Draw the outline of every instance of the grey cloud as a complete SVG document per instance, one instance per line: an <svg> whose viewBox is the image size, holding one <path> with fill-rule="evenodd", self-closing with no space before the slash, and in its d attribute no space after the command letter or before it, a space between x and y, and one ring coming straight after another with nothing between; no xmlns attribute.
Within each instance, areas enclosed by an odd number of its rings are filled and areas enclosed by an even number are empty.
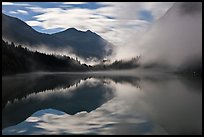
<svg viewBox="0 0 204 137"><path fill-rule="evenodd" d="M180 67L184 64L183 63L193 59L198 60L202 60L202 16L201 11L199 12L198 13L199 9L197 3L196 4L186 3L176 3L167 13L167 14L160 19L154 24L153 25L149 31L144 35L141 46L142 46L144 56L144 60L148 62L149 61L157 62L175 67ZM187 12L194 13L194 16L180 16L180 7L182 7L182 5L191 5L191 9L195 9ZM187 14L190 15L192 14Z"/></svg>
<svg viewBox="0 0 204 137"><path fill-rule="evenodd" d="M127 33L122 37L123 43L118 49L116 55L117 58L123 59L127 57L131 58L141 54L141 63L146 64L151 63L155 63L170 66L173 68L177 68L182 66L185 62L189 62L191 60L202 60L202 10L199 10L199 4L195 3L196 4L188 3L175 3L166 13L166 14L153 23L149 25L149 29L139 33L135 31L135 29L130 30L126 31ZM188 14L181 16L180 9L183 5L190 5L191 9L190 13L194 13L194 15Z"/></svg>
<svg viewBox="0 0 204 137"><path fill-rule="evenodd" d="M188 14L192 14L197 13L201 11L202 11L202 3L200 2L185 2L180 4L180 9L181 13Z"/></svg>

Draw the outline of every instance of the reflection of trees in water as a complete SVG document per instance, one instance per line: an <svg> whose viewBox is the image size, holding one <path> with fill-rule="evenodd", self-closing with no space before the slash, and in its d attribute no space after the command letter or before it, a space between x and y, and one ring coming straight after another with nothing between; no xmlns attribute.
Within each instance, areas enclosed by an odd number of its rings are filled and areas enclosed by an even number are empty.
<svg viewBox="0 0 204 137"><path fill-rule="evenodd" d="M44 80L47 80L45 83L49 83L50 81L51 86L46 88L50 88L50 90L38 91L41 92L36 94L31 94L28 98L22 99L13 103L9 104L3 109L2 114L3 115L2 120L2 128L8 127L23 121L35 112L39 110L50 108L56 109L67 113L73 115L78 112L85 111L89 112L99 107L106 102L114 97L114 91L112 87L108 86L104 86L103 83L98 82L92 85L87 79L91 77L68 76L64 77L60 80L60 78L54 76L50 76L48 80L48 77L35 78L33 82L36 80L35 86L43 86L41 82L44 82ZM25 87L23 90L29 89L30 86L25 85ZM20 96L29 96L23 93L26 92L22 92ZM53 86L51 82L58 82ZM32 90L34 91L37 89L43 89L41 88L36 88ZM21 92L21 89L19 89L15 92ZM60 89L64 89L64 92L57 92L62 90ZM21 87L24 82L20 82ZM52 89L55 85L56 88L54 90ZM71 92L68 92L71 87ZM64 83L65 87L62 86ZM72 84L74 86L69 86ZM80 83L80 81L84 81ZM17 85L14 86L18 87Z"/></svg>
<svg viewBox="0 0 204 137"><path fill-rule="evenodd" d="M129 84L137 88L141 88L140 84L141 78L132 76L94 75L79 75L53 74L51 75L36 75L18 76L10 78L3 78L3 87L2 94L3 96L2 107L5 106L6 102L11 100L18 99L18 101L12 102L5 107L2 112L2 128L3 128L17 124L23 121L30 116L35 112L44 109L51 108L59 110L67 113L73 115L79 112L84 111L90 112L101 106L103 104L112 99L115 95L115 91L114 84ZM168 81L168 77L142 77L143 81L148 81L152 83L164 81L162 82Z"/></svg>
<svg viewBox="0 0 204 137"><path fill-rule="evenodd" d="M15 98L19 100L26 97L28 95L34 93L36 93L48 90L52 90L56 88L64 87L68 88L73 85L80 82L81 79L85 79L88 78L84 76L70 75L72 76L64 75L30 75L26 76L18 76L14 77L2 78L2 94L3 98L2 99L2 107L3 109L8 101L10 101L12 104Z"/></svg>
<svg viewBox="0 0 204 137"><path fill-rule="evenodd" d="M3 89L2 96L3 94L2 108L4 108L2 112L3 116L2 128L4 128L16 124L23 121L35 112L39 110L50 108L56 109L67 113L73 115L78 112L85 111L89 112L99 107L106 102L114 97L114 87L112 87L109 81L116 83L122 83L120 84L128 83L140 89L139 83L141 79L134 77L115 77L107 76L103 77L99 76L81 75L55 75L36 75L22 76L10 78L3 78ZM5 107L5 106L8 101L12 102ZM64 92L57 92L62 90L63 88ZM18 101L13 102L16 98ZM71 93L67 91L71 89ZM43 99L40 97L43 96Z"/></svg>
<svg viewBox="0 0 204 137"><path fill-rule="evenodd" d="M174 133L174 129L179 129L181 125L183 133L191 133L188 131L184 130L182 122L180 120L188 122L184 122L186 128L191 127L195 125L196 128L191 129L192 131L197 130L197 126L203 125L195 121L202 119L201 112L200 112L202 104L200 102L200 97L189 94L192 90L187 86L190 86L190 80L184 81L185 79L179 78L174 76L172 77L142 77L140 78L128 76L92 76L84 75L83 77L77 76L78 79L73 86L71 86L68 88L61 86L59 89L59 86L53 90L44 91L36 94L37 95L33 94L25 99L20 100L6 106L6 107L2 112L2 126L3 128L17 124L23 121L37 111L45 109L50 108L56 109L67 113L73 115L78 112L85 111L89 112L94 110L104 104L104 106L100 108L107 107L104 103L111 104L119 104L117 109L121 111L121 106L124 106L118 102L114 100L119 98L113 99L118 92L114 92L117 88L117 83L122 84L118 86L130 87L126 84L136 85L134 87L140 86L141 79L142 79L143 91L141 95L140 92L135 92L136 94L128 94L128 105L123 105L129 107L132 102L134 102L132 107L128 108L128 110L133 110L138 107L137 111L141 110L153 118L158 123L169 129L169 133ZM131 90L126 91L133 91L136 89L131 87ZM190 99L195 97L195 101ZM107 101L113 102L115 103L107 103ZM107 114L111 113L108 110L106 113ZM185 91L191 91L188 93ZM135 101L131 101L132 98ZM140 101L142 105L140 107ZM168 117L170 113L171 117ZM128 118L128 115L124 116ZM192 108L188 106L193 106ZM124 111L125 113L129 111ZM49 77L52 79L52 76ZM70 78L66 76L68 79ZM61 89L63 89L61 93ZM114 107L110 107L111 109ZM202 90L202 84L201 87Z"/></svg>
<svg viewBox="0 0 204 137"><path fill-rule="evenodd" d="M2 99L2 108L4 108L7 102L13 103L15 99L20 100L27 97L29 95L33 93L45 92L48 90L53 90L57 88L69 88L73 86L78 87L81 81L84 80L84 81L91 78L100 79L102 83L110 84L103 80L107 79L111 80L117 84L118 83L123 83L121 84L127 83L138 88L141 88L139 82L140 82L140 78L136 77L131 77L123 76L117 77L119 76L98 76L78 75L64 75L56 74L58 75L51 74L53 75L37 75L19 76L7 78L2 78L2 94L3 98Z"/></svg>
<svg viewBox="0 0 204 137"><path fill-rule="evenodd" d="M113 81L116 85L117 83L124 84L129 84L137 88L142 89L142 87L140 85L141 79L138 77L123 76L93 76L94 78L99 79L103 82L107 82L106 83L109 81L104 81L107 79Z"/></svg>

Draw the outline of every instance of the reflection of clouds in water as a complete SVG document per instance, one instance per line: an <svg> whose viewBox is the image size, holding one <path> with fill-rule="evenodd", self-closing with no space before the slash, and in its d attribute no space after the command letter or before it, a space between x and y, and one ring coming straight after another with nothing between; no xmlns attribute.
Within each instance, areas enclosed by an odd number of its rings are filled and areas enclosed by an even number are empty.
<svg viewBox="0 0 204 137"><path fill-rule="evenodd" d="M155 133L165 134L165 131L159 126L152 123L145 117L144 117L138 113L134 115L127 115L127 108L123 108L119 107L122 105L119 98L114 98L114 99L103 105L99 108L89 113L85 112L80 112L72 116L56 110L51 109L43 110L37 112L30 117L24 122L14 127L15 131L13 131L12 127L3 130L3 134L7 133L14 134L18 131L23 130L20 128L24 127L25 132L21 134L26 134L32 131L31 134L88 134L157 134ZM20 134L22 133L17 133Z"/></svg>
<svg viewBox="0 0 204 137"><path fill-rule="evenodd" d="M80 82L78 86L74 86L73 91L68 94L74 93L77 88L82 90L87 87L93 87L97 85L101 85L104 87L108 87L115 91L115 97L96 109L88 113L84 111L76 113L75 115L69 115L59 111L51 109L39 111L31 116L25 121L19 125L4 129L2 133L5 134L13 133L14 135L18 130L23 132L18 134L200 134L202 127L202 92L193 92L181 81L174 77L170 77L163 79L141 79L138 83L140 88L132 84L130 80L113 80L113 78L100 78L94 77ZM37 94L33 97L43 94L53 94L56 92L46 92ZM63 94L68 92L62 90L61 95L64 96ZM199 88L195 88L194 91L199 90Z"/></svg>
<svg viewBox="0 0 204 137"><path fill-rule="evenodd" d="M83 81L79 83L77 87L73 86L73 88L69 89L70 88L66 89L57 88L53 90L48 91L30 95L29 97L15 102L15 103L7 105L5 109L3 109L2 116L3 121L2 122L3 128L9 127L10 126L15 125L23 121L35 112L39 110L44 109L51 108L66 112L68 114L74 115L78 112L82 111L86 111L89 112L94 110L99 107L106 102L114 97L114 90L113 88L109 86L105 86L101 83L93 80L94 79L86 80L88 81ZM93 86L88 86L92 81L95 84L90 84ZM15 112L15 116L13 115Z"/></svg>
<svg viewBox="0 0 204 137"><path fill-rule="evenodd" d="M149 119L130 107L128 100L132 97L131 101L135 97L135 93L139 94L141 91L132 85L128 84L115 83L109 79L104 79L103 82L107 86L112 87L117 92L115 98L109 101L105 104L95 110L88 113L83 111L78 113L73 116L64 113L56 115L57 111L51 109L47 110L43 110L36 113L27 119L24 123L25 124L30 126L23 126L28 127L27 131L33 131L32 134L60 134L64 133L79 134L154 134L154 132L165 133L161 127L152 123ZM79 84L78 88L83 87L88 85L91 86L95 85L97 83L99 84L103 81L93 78L91 78ZM11 127L4 130L4 133L16 133L11 131L13 127ZM16 125L17 131L21 130ZM38 130L35 132L36 129L41 129L41 132ZM27 132L22 133L27 135ZM44 92L48 94L50 92Z"/></svg>
<svg viewBox="0 0 204 137"><path fill-rule="evenodd" d="M15 100L11 103L10 101L7 102L6 107L11 106L9 105L15 104L19 102L31 100L34 98L40 100L45 100L47 98L54 96L63 96L61 95L67 96L71 96L76 90L81 89L85 87L89 87L90 88L95 87L102 84L104 86L112 89L112 91L114 87L110 85L110 82L114 82L110 80L112 79L107 79L102 81L102 80L95 78L90 78L92 77L86 79L82 79L78 81L78 82L74 84L69 86L70 87L60 87L53 89L41 91L38 91L38 93L34 93L27 95L20 100L18 99L13 99Z"/></svg>
<svg viewBox="0 0 204 137"><path fill-rule="evenodd" d="M27 95L20 100L18 99L13 99L15 100L11 103L10 101L7 102L6 107L7 107L13 104L24 101L25 100L29 100L33 98L40 100L44 100L45 99L50 97L48 96L54 96L52 95L58 96L60 92L60 96L62 94L71 95L71 91L72 92L77 89L81 87L82 86L84 86L93 81L95 81L90 78L88 79L84 79L84 80L82 79L77 82L74 84L67 87L66 86L64 87L58 87L54 89L45 90L41 91L38 91L38 93L34 93ZM97 85L97 83L93 84L92 83L92 87ZM70 92L70 94L67 94L67 92Z"/></svg>

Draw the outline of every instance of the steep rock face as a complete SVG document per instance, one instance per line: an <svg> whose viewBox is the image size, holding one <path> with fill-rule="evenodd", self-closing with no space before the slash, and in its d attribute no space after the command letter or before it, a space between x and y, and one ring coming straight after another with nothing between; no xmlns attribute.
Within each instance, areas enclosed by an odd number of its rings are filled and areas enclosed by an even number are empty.
<svg viewBox="0 0 204 137"><path fill-rule="evenodd" d="M2 14L2 37L3 39L27 46L35 48L39 48L42 46L44 46L50 50L55 50L53 51L65 49L70 50L75 54L83 58L95 57L96 58L101 59L108 55L112 53L112 47L113 45L95 33L90 31L90 30L84 32L78 30L74 28L70 28L64 31L58 33L52 34L48 34L40 33L36 31L31 27L24 22L17 18L11 17L4 14Z"/></svg>

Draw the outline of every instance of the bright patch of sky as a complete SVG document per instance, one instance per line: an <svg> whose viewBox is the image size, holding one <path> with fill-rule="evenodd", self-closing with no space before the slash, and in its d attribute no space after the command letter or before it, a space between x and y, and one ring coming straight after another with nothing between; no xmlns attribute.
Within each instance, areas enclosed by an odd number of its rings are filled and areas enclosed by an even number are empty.
<svg viewBox="0 0 204 137"><path fill-rule="evenodd" d="M2 2L2 12L7 15L19 18L25 22L36 30L43 33L55 33L73 27L83 31L90 30L100 35L111 42L115 44L120 43L125 34L131 31L134 31L139 33L144 30L156 20L165 14L166 11L172 6L173 2L122 2Z"/></svg>
<svg viewBox="0 0 204 137"><path fill-rule="evenodd" d="M154 18L150 11L145 10L141 10L139 13L139 17L140 15L139 19L149 21L150 22L154 20Z"/></svg>

